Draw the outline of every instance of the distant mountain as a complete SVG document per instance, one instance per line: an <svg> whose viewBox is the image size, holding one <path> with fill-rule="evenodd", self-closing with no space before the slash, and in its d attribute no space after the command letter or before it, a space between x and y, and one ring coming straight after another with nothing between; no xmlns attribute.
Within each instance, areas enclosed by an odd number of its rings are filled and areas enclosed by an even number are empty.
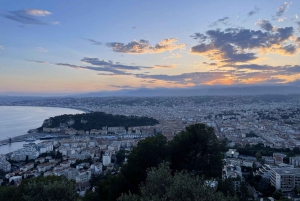
<svg viewBox="0 0 300 201"><path fill-rule="evenodd" d="M227 87L215 86L213 87L203 87L195 88L197 87L187 88L156 88L152 89L148 88L142 88L135 90L131 89L131 90L126 89L126 90L111 91L103 92L96 92L84 94L76 95L78 97L96 97L115 96L142 97L157 96L155 97L162 96L194 96L217 95L252 95L275 94L300 94L300 87L292 86L241 86Z"/></svg>
<svg viewBox="0 0 300 201"><path fill-rule="evenodd" d="M20 96L0 96L0 102L9 101L32 100L44 99L53 98L62 98L67 97L72 98L95 97L156 97L179 96L194 96L219 95L223 96L230 95L253 95L276 94L282 95L295 94L300 94L300 87L284 85L278 86L228 86L226 87L222 86L218 86L181 88L154 88L152 89L148 88L130 89L126 89L114 91L103 91L86 93L78 94L73 95L65 94L65 96L46 96L32 96L28 95Z"/></svg>

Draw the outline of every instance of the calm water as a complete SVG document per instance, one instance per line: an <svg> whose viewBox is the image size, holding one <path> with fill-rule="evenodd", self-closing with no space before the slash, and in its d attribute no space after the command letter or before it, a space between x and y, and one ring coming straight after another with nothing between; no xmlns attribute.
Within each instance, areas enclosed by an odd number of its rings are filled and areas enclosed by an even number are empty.
<svg viewBox="0 0 300 201"><path fill-rule="evenodd" d="M9 137L13 137L22 135L27 134L28 129L33 129L41 126L44 120L50 117L65 114L73 114L84 113L78 110L65 108L45 107L39 107L17 106L0 106L0 140L5 140ZM24 142L17 142L10 145L4 145L0 146L0 154L5 154L11 152L20 148L22 148Z"/></svg>

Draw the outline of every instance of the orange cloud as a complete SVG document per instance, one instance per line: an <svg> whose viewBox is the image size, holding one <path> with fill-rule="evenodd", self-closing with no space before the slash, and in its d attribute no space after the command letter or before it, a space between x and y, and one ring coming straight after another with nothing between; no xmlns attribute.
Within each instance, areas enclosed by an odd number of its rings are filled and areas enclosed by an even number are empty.
<svg viewBox="0 0 300 201"><path fill-rule="evenodd" d="M138 41L135 40L127 44L115 42L105 44L110 47L116 52L132 54L144 54L161 53L167 51L171 51L177 49L184 49L186 45L182 43L181 44L177 44L178 39L176 38L172 38L168 39L165 39L153 46L149 44L150 43L146 40L142 40Z"/></svg>

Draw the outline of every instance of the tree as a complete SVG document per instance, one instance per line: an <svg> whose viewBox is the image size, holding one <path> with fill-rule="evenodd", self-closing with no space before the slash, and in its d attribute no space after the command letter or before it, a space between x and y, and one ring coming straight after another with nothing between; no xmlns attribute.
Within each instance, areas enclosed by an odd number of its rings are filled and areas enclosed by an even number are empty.
<svg viewBox="0 0 300 201"><path fill-rule="evenodd" d="M167 163L161 163L158 168L151 168L147 173L147 177L145 183L140 186L141 195L128 194L123 194L117 201L165 201L169 200L176 201L190 200L205 201L212 201L216 200L220 201L239 200L236 198L226 197L221 193L216 191L216 189L206 182L203 177L197 176L192 176L186 172L176 172L172 177L171 170Z"/></svg>
<svg viewBox="0 0 300 201"><path fill-rule="evenodd" d="M262 157L260 152L256 152L255 156L258 160L259 159Z"/></svg>
<svg viewBox="0 0 300 201"><path fill-rule="evenodd" d="M98 193L101 200L109 200L114 201L123 193L130 191L133 193L137 193L139 190L139 184L145 181L146 177L147 169L151 167L156 167L167 158L167 140L165 136L161 135L154 135L156 136L149 137L143 140L139 141L138 146L134 147L128 156L127 163L123 165L119 174L109 176L100 180L98 186Z"/></svg>
<svg viewBox="0 0 300 201"><path fill-rule="evenodd" d="M18 189L18 193L21 200L40 201L72 201L76 200L77 196L75 181L69 181L63 176L60 177L56 176L50 176L46 177L39 177L28 180L24 180Z"/></svg>
<svg viewBox="0 0 300 201"><path fill-rule="evenodd" d="M279 200L283 195L284 194L280 191L276 190L273 194L272 196L274 199Z"/></svg>
<svg viewBox="0 0 300 201"><path fill-rule="evenodd" d="M122 149L122 151L121 149L118 153L117 151L116 158L117 160L116 161L118 165L119 165L124 162L126 155L125 157L126 151Z"/></svg>
<svg viewBox="0 0 300 201"><path fill-rule="evenodd" d="M29 161L29 158L27 154L26 156L25 163L26 165Z"/></svg>
<svg viewBox="0 0 300 201"><path fill-rule="evenodd" d="M214 129L204 124L195 124L186 128L186 131L183 131L175 136L169 143L170 154L171 162L171 169L180 171L183 170L193 171L197 174L202 174L208 177L220 177L223 163L223 156L222 152L224 144L218 140L214 132Z"/></svg>
<svg viewBox="0 0 300 201"><path fill-rule="evenodd" d="M16 198L16 189L15 187L3 186L1 187L0 188L0 200L6 201L15 200Z"/></svg>

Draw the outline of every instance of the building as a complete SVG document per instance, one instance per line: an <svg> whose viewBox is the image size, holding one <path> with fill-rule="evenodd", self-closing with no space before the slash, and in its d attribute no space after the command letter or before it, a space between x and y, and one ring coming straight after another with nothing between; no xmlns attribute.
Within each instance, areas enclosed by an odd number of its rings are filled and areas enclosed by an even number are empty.
<svg viewBox="0 0 300 201"><path fill-rule="evenodd" d="M111 156L109 151L106 151L104 155L102 156L102 160L103 166L106 166L111 163Z"/></svg>
<svg viewBox="0 0 300 201"><path fill-rule="evenodd" d="M283 158L287 157L286 156L285 154L279 153L273 153L273 156L275 164L278 164L283 163Z"/></svg>
<svg viewBox="0 0 300 201"><path fill-rule="evenodd" d="M295 156L297 157L289 157L289 164L294 165L292 166L296 167L300 166L300 156Z"/></svg>
<svg viewBox="0 0 300 201"><path fill-rule="evenodd" d="M266 156L262 156L262 158L265 162L267 164L274 164L274 160L275 161L273 157Z"/></svg>
<svg viewBox="0 0 300 201"><path fill-rule="evenodd" d="M6 159L4 155L0 155L0 170L1 170L5 172L10 172L11 170L11 165Z"/></svg>
<svg viewBox="0 0 300 201"><path fill-rule="evenodd" d="M236 149L230 149L225 153L225 157L228 158L228 157L233 158L239 158L239 152L236 151Z"/></svg>
<svg viewBox="0 0 300 201"><path fill-rule="evenodd" d="M277 189L275 190L280 190L284 192L288 192L293 190L295 186L299 186L300 184L300 168L273 168L271 171L271 176L270 174L271 181L271 185L272 185Z"/></svg>

